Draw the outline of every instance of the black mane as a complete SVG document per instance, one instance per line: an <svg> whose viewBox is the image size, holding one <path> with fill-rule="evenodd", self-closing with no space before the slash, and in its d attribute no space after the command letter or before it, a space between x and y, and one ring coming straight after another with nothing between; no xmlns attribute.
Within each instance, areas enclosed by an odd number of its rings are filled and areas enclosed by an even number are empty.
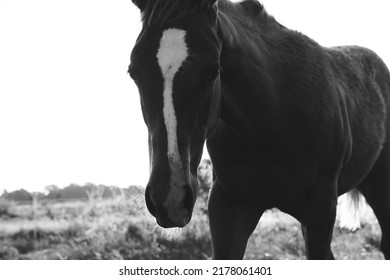
<svg viewBox="0 0 390 280"><path fill-rule="evenodd" d="M219 0L218 3L219 10L228 15L232 16L240 21L242 25L244 25L252 29L256 29L264 25L271 25L279 27L283 27L270 15L267 12L263 5L257 0L243 0L239 2L235 3L228 0Z"/></svg>
<svg viewBox="0 0 390 280"><path fill-rule="evenodd" d="M207 9L211 8L210 4L210 0L146 0L142 10L142 21L146 24L150 25L154 23L158 23L162 24L183 18L189 16L200 9ZM258 0L244 0L238 3L234 3L228 0L219 0L217 3L219 10L225 13L229 14L241 19L244 22L248 23L248 19L254 25L261 23L275 23L274 18L268 15L263 6Z"/></svg>
<svg viewBox="0 0 390 280"><path fill-rule="evenodd" d="M150 1L152 0L147 0L144 8L142 12L142 21L146 24L150 25L154 23L163 23L172 21L180 19L189 16L201 8L210 8L210 0L158 0Z"/></svg>
<svg viewBox="0 0 390 280"><path fill-rule="evenodd" d="M257 0L243 0L237 3L233 3L227 0L220 0L219 2L222 9L227 12L230 13L235 14L235 15L247 18L248 17L254 20L258 19L264 15L265 11L265 10L262 4Z"/></svg>

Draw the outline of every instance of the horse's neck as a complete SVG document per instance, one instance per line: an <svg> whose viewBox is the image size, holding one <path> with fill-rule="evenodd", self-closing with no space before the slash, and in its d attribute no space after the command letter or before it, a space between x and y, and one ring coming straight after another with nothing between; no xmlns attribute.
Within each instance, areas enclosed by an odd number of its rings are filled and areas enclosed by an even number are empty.
<svg viewBox="0 0 390 280"><path fill-rule="evenodd" d="M219 20L219 33L223 44L223 48L221 56L221 63L223 70L221 78L222 86L222 93L221 116L222 120L237 131L246 134L256 135L259 129L268 129L273 120L278 121L278 95L274 88L275 80L275 75L273 73L277 67L268 50L264 41L259 35L251 34L244 27L239 25L222 13Z"/></svg>

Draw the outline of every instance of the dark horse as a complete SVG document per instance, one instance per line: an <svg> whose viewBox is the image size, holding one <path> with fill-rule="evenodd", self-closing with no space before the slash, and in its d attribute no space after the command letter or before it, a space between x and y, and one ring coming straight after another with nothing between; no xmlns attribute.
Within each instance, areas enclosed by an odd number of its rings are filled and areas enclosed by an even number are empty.
<svg viewBox="0 0 390 280"><path fill-rule="evenodd" d="M386 113L390 111L390 74L383 61L372 51L356 46L325 48L301 33L287 29L266 13L262 5L254 0L248 0L236 3L225 0L132 0L141 11L143 26L131 55L130 74L138 86L143 115L149 134L150 162L151 173L145 194L148 209L162 227L183 227L190 221L198 189L196 173L205 140L214 167L215 179L209 198L209 216L214 259L243 258L248 239L265 210L275 207L295 217L301 223L308 259L333 259L330 246L338 196L352 190L360 191L374 210L382 230L381 248L386 259L390 257L390 121Z"/></svg>

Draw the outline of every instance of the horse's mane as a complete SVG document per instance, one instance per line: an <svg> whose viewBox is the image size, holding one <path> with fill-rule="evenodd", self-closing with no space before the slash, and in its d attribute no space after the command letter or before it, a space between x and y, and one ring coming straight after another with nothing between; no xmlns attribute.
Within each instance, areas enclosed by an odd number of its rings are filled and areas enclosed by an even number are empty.
<svg viewBox="0 0 390 280"><path fill-rule="evenodd" d="M228 0L218 0L218 6L221 11L237 19L244 25L250 28L255 29L264 25L272 25L282 27L271 15L269 15L263 5L257 0L243 0L239 2L235 3Z"/></svg>
<svg viewBox="0 0 390 280"><path fill-rule="evenodd" d="M158 23L163 23L180 19L189 16L199 9L202 8L210 8L209 6L210 0L152 0L145 0L146 3L142 12L142 21L147 24Z"/></svg>
<svg viewBox="0 0 390 280"><path fill-rule="evenodd" d="M208 9L211 8L209 0L146 0L142 13L142 21L149 25L154 23L158 23L162 24L168 22L176 20L189 16L198 10L204 8ZM273 17L269 16L261 3L257 0L244 0L240 2L234 3L228 0L217 0L218 9L227 14L232 15L237 18L242 19L243 23L249 20L256 25L256 23L276 23Z"/></svg>

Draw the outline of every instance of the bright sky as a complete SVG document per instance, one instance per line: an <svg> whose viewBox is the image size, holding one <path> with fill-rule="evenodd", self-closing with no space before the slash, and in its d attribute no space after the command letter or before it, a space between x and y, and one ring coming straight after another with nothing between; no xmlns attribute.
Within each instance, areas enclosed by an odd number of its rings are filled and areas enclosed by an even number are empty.
<svg viewBox="0 0 390 280"><path fill-rule="evenodd" d="M132 184L145 185L149 174L146 128L142 120L137 89L126 74L130 52L140 29L139 12L129 0L1 0L0 5L0 193L3 189L12 190L22 188L32 191L37 190L43 191L45 186L53 184L63 187L71 183L83 184L87 182L125 187ZM263 0L265 7L279 22L292 29L299 30L326 46L349 44L363 45L376 51L390 66L390 54L389 29L390 25L389 8L386 0L356 1L336 0L319 1L301 0Z"/></svg>

